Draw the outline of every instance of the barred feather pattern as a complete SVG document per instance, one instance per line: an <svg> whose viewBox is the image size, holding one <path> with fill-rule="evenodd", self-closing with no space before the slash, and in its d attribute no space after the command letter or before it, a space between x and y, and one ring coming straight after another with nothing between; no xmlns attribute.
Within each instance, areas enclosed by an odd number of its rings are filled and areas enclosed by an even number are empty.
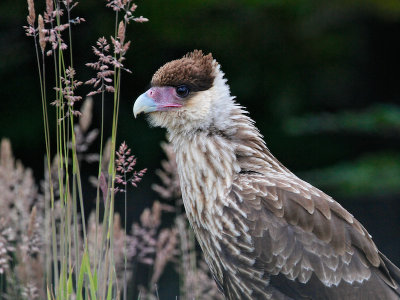
<svg viewBox="0 0 400 300"><path fill-rule="evenodd" d="M316 298L325 293L324 299L391 299L399 299L394 291L397 287L385 265L384 260L365 228L349 213L333 199L316 188L298 178L284 167L268 150L260 134L244 110L230 98L226 102L231 104L226 107L230 112L229 119L224 128L209 126L203 129L191 132L178 126L170 130L170 139L176 152L179 175L186 212L214 276L227 298L232 299L282 299L301 298L300 292L287 293L284 286L288 283L299 285L315 283ZM355 293L354 287L368 287L365 283L374 279L374 283L365 294ZM304 295L311 294L306 290Z"/></svg>

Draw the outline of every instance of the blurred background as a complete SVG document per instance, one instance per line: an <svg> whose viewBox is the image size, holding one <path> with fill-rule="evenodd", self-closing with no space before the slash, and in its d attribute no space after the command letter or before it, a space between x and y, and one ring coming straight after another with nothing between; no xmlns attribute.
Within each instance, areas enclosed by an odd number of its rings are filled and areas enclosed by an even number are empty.
<svg viewBox="0 0 400 300"><path fill-rule="evenodd" d="M165 131L158 128L149 128L144 118L133 119L132 106L137 96L147 89L152 75L165 62L178 58L195 48L211 53L221 65L237 101L247 107L271 150L280 161L296 174L331 195L355 216L369 231L380 250L400 266L400 38L400 2L396 0L266 1L258 0L234 1L221 0L167 1L146 0L138 2L137 16L142 15L150 19L148 23L131 25L127 30L127 39L132 41L125 65L134 72L123 74L122 95L118 135L120 141L126 141L138 158L138 168L148 168L148 172L138 188L130 191L129 214L131 223L137 219L144 207L150 206L159 196L151 190L151 185L158 182L155 172L165 156L159 143L165 140ZM25 1L3 0L0 4L0 137L10 137L15 156L34 171L35 178L39 181L43 176L44 155L45 151L40 93L32 39L25 36L22 26L26 24L27 6ZM105 1L84 0L74 10L74 15L85 18L86 22L73 28L74 65L79 80L86 81L95 74L83 64L97 60L90 49L101 35L109 38L114 29L114 13L105 7ZM100 99L95 98L93 129L100 126ZM111 124L112 98L106 100L106 124ZM83 165L83 173L96 174L96 165ZM43 10L45 1L35 1L37 11ZM82 96L90 91L86 85L79 89ZM49 75L48 87L55 84ZM91 150L97 151L98 141ZM51 116L55 108L49 107Z"/></svg>

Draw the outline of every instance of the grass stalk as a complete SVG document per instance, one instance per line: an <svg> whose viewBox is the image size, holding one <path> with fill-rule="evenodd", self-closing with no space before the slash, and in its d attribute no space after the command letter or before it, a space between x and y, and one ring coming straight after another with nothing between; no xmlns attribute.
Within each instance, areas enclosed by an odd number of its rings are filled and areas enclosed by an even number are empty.
<svg viewBox="0 0 400 300"><path fill-rule="evenodd" d="M127 298L127 238L126 240L127 232L127 187L125 187L124 196L124 231L125 235L124 240L124 267L123 286L123 299L126 300ZM127 182L126 172L124 172L124 181Z"/></svg>
<svg viewBox="0 0 400 300"><path fill-rule="evenodd" d="M95 212L96 216L95 241L95 245L96 249L95 250L94 262L95 270L97 265L98 245L98 233L100 218L100 183L102 171L103 157L103 149L104 127L104 103L105 93L104 88L101 93L101 112L100 145L99 156L98 175L97 180L96 203L96 210ZM102 87L104 84L104 80L102 77L101 82ZM103 48L102 51L103 53Z"/></svg>

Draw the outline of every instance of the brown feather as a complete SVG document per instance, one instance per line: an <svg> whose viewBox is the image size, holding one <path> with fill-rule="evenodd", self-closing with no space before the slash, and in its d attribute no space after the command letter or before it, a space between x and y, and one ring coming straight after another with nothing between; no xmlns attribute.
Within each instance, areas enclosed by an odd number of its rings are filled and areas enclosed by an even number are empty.
<svg viewBox="0 0 400 300"><path fill-rule="evenodd" d="M189 53L182 58L181 59L172 61L166 64L157 71L153 76L151 83L152 86L171 86L188 85L192 91L203 91L208 89L212 86L214 79L213 72L214 62L211 54L203 55L202 51L196 50L190 53Z"/></svg>
<svg viewBox="0 0 400 300"><path fill-rule="evenodd" d="M368 232L348 211L326 194L295 176L270 153L254 123L242 108L235 103L221 71L211 55L205 55L200 51L195 51L180 59L166 64L154 74L151 85L168 86L189 85L194 93L181 109L164 112L155 112L150 115L152 124L168 128L170 140L174 147L185 209L214 277L228 299L399 299L400 270L378 251Z"/></svg>
<svg viewBox="0 0 400 300"><path fill-rule="evenodd" d="M314 219L314 223L316 224L313 229L313 233L315 234L317 238L325 242L329 243L332 239L332 238L333 233L331 223L327 221L319 210L316 210L313 215Z"/></svg>

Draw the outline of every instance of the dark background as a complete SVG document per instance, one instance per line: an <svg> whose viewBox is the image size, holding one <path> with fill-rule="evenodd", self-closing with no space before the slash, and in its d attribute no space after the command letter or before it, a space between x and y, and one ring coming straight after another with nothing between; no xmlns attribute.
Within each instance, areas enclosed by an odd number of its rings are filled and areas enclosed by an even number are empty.
<svg viewBox="0 0 400 300"><path fill-rule="evenodd" d="M165 132L157 128L149 128L144 118L134 119L132 115L132 105L137 96L147 89L152 75L159 66L194 49L212 52L226 74L232 92L240 103L247 107L271 150L289 169L331 195L358 218L372 235L379 249L400 266L400 79L399 73L400 33L400 3L396 0L271 1L183 0L162 1L148 0L136 3L140 6L135 14L149 18L150 22L143 24L131 24L126 35L132 42L125 65L134 72L123 74L121 103L118 137L119 141L126 141L138 158L138 168L148 167L148 173L138 189L130 191L129 215L134 222L145 207L158 197L151 189L151 184L159 181L154 174L164 156L159 144L165 137ZM43 177L44 138L39 85L32 39L25 36L22 27L26 22L27 6L25 1L2 0L0 7L0 137L10 137L16 157L33 170L37 181ZM105 1L84 0L73 11L73 17L84 17L87 22L73 28L73 47L78 80L87 81L94 73L83 64L96 60L90 48L100 36L110 37L114 30L114 13L105 7ZM95 98L95 114L93 128L100 125L100 99ZM111 124L112 100L109 96L106 100L106 124ZM95 174L96 166L84 165L83 172ZM35 1L36 11L43 11L44 1ZM84 95L90 90L83 86L79 92ZM52 87L53 83L50 75L47 85ZM50 116L55 112L50 106Z"/></svg>

